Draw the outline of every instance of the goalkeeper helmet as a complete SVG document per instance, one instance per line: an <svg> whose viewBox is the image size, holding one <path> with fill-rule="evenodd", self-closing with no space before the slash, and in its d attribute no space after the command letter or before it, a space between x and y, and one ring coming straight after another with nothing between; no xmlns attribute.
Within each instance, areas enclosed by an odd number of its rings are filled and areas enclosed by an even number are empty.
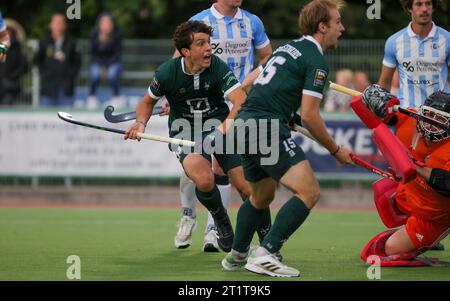
<svg viewBox="0 0 450 301"><path fill-rule="evenodd" d="M443 124L448 125L450 124L450 94L442 91L437 91L432 94L428 96L424 103L419 110L419 114L433 119ZM449 137L449 133L447 131L443 130L423 121L419 121L417 124L417 128L421 135L426 139L431 142L438 142L444 140Z"/></svg>

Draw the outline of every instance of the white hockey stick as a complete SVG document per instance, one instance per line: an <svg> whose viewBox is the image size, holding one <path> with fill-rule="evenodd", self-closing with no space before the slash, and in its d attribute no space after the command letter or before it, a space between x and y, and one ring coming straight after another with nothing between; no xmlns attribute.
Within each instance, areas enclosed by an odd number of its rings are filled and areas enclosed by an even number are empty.
<svg viewBox="0 0 450 301"><path fill-rule="evenodd" d="M126 131L113 128L105 127L92 124L84 122L74 119L72 115L68 113L64 112L58 112L58 117L63 120L70 123L100 130L122 134L124 135ZM193 141L179 139L145 133L138 133L137 136L143 139L156 141L169 143L171 144L175 144L183 146L187 146L191 147L195 146L195 142Z"/></svg>

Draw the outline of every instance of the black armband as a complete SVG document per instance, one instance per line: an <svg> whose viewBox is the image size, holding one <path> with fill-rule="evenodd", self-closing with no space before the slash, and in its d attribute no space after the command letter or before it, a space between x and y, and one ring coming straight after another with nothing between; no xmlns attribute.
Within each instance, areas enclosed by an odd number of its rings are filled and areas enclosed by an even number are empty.
<svg viewBox="0 0 450 301"><path fill-rule="evenodd" d="M450 197L450 171L445 170L437 168L433 168L429 179L427 182L430 186L431 187L439 193L447 197Z"/></svg>

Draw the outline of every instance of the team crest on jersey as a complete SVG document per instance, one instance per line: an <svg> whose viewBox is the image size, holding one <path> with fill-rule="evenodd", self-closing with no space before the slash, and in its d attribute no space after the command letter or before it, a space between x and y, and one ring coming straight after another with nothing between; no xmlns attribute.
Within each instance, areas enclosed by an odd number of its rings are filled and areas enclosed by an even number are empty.
<svg viewBox="0 0 450 301"><path fill-rule="evenodd" d="M238 25L240 30L245 30L246 28L246 26L244 22L240 21L239 20Z"/></svg>
<svg viewBox="0 0 450 301"><path fill-rule="evenodd" d="M155 76L152 81L152 84L151 85L153 89L158 90L159 86L159 84Z"/></svg>
<svg viewBox="0 0 450 301"><path fill-rule="evenodd" d="M325 85L325 83L327 76L327 72L321 69L317 69L316 72L314 82L314 86L321 86Z"/></svg>

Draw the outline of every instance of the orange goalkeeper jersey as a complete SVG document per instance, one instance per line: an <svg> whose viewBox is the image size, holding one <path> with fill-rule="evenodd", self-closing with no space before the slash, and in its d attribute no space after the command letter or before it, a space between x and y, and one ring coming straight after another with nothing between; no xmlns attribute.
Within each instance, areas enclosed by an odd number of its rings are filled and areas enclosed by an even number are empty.
<svg viewBox="0 0 450 301"><path fill-rule="evenodd" d="M430 187L422 177L418 176L413 180L408 183L399 185L397 192L397 198L406 200L412 212L412 214L423 219L440 223L450 226L450 198L437 193L434 189ZM450 137L443 141L426 145L425 140L419 135L416 147L412 146L417 135L416 124L416 119L402 114L397 114L399 119L397 125L397 136L410 151L412 156L416 159L426 163L429 168L440 168L446 170L450 170Z"/></svg>

